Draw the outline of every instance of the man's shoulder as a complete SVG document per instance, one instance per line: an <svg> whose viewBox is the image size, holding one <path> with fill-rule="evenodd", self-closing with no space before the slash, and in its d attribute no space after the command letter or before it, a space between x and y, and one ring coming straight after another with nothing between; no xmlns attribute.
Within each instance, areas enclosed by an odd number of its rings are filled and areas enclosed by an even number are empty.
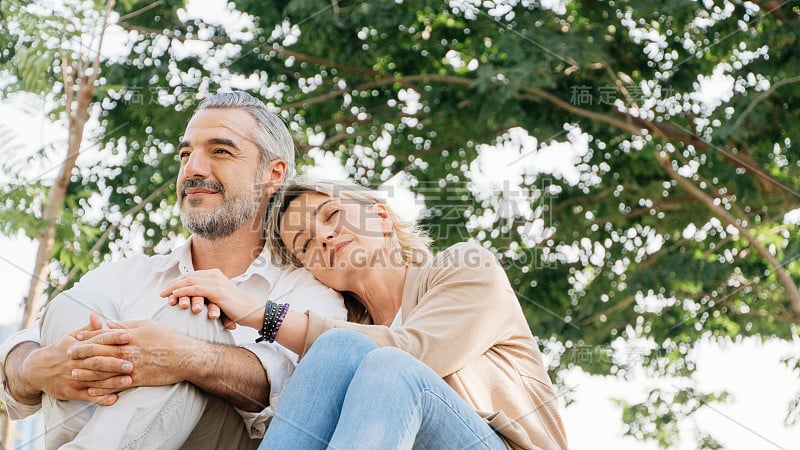
<svg viewBox="0 0 800 450"><path fill-rule="evenodd" d="M321 282L316 279L307 269L290 266L278 266L278 277L276 281L278 283L284 283L310 285L318 285L323 286Z"/></svg>
<svg viewBox="0 0 800 450"><path fill-rule="evenodd" d="M102 262L95 268L89 271L87 275L91 274L94 275L116 273L129 273L133 271L150 270L158 270L170 262L170 255L153 255L137 254L129 257L116 260L110 260Z"/></svg>
<svg viewBox="0 0 800 450"><path fill-rule="evenodd" d="M271 295L273 300L290 303L293 309L300 311L311 310L333 317L342 319L346 318L347 313L341 295L336 291L324 285L305 269L293 267L280 267L280 274L273 287Z"/></svg>

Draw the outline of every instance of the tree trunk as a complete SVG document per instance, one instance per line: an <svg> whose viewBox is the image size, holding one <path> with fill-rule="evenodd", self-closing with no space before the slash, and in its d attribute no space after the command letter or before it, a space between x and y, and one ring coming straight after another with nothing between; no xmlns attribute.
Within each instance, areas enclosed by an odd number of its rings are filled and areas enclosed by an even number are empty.
<svg viewBox="0 0 800 450"><path fill-rule="evenodd" d="M85 125L89 117L89 106L94 88L92 79L90 83L89 77L83 76L77 96L77 104L69 118L69 130L67 154L53 185L49 192L43 215L43 225L38 237L38 248L30 285L28 292L25 298L25 306L21 328L30 328L34 324L41 306L42 295L49 276L49 265L53 247L58 216L62 208L70 181L71 173L75 166L79 153Z"/></svg>
<svg viewBox="0 0 800 450"><path fill-rule="evenodd" d="M38 249L30 284L25 300L25 306L22 320L21 328L29 328L33 326L38 316L44 291L49 275L49 266L53 248L57 221L64 202L70 181L71 173L75 166L79 153L85 125L89 118L89 108L94 88L94 77L83 76L81 80L77 97L77 104L68 118L69 135L68 140L67 154L53 185L49 192L43 215L43 224L38 236ZM0 423L0 431L3 437L2 441L4 450L14 450L15 423L10 420L4 411ZM67 112L71 109L68 105Z"/></svg>
<svg viewBox="0 0 800 450"><path fill-rule="evenodd" d="M65 56L62 56L62 72L66 102L66 111L68 122L68 136L66 157L50 190L44 208L42 219L43 223L38 236L38 249L30 284L25 300L25 304L21 328L29 328L34 325L41 307L42 298L49 275L49 266L53 248L58 217L62 209L73 170L78 157L85 127L90 115L89 110L93 96L95 82L99 74L100 56L109 15L115 4L115 0L109 0L106 5L105 15L101 25L99 42L89 70L79 73L76 65L69 63ZM5 450L13 450L14 424L3 410L0 416L0 442ZM77 92L73 91L77 81Z"/></svg>

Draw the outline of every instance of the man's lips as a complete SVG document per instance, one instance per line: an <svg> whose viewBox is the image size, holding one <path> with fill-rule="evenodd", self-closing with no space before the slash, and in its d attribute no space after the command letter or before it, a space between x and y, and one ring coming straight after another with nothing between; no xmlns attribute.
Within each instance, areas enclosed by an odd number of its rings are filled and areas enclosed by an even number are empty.
<svg viewBox="0 0 800 450"><path fill-rule="evenodd" d="M336 255L340 252L342 248L352 242L350 241L346 241L340 243L333 247L330 251L330 265L332 268L335 261L335 259Z"/></svg>
<svg viewBox="0 0 800 450"><path fill-rule="evenodd" d="M206 188L192 187L194 188L188 188L184 190L184 196L197 195L206 195L215 194L219 192L218 190Z"/></svg>

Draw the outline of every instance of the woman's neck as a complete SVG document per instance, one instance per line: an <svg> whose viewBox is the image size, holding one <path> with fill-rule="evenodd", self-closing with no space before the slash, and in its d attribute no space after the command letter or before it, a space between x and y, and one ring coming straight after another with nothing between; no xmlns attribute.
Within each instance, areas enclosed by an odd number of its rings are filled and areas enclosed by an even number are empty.
<svg viewBox="0 0 800 450"><path fill-rule="evenodd" d="M374 324L390 326L401 307L403 290L407 268L404 263L393 263L385 267L373 267L356 277L356 285L350 290L361 304L364 305Z"/></svg>

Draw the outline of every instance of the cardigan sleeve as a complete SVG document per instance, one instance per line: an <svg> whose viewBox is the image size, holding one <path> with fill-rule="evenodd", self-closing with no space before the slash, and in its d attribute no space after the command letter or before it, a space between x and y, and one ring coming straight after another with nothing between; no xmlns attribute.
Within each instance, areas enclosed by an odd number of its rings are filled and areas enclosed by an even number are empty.
<svg viewBox="0 0 800 450"><path fill-rule="evenodd" d="M421 275L417 282L426 286L415 308L404 318L402 327L393 330L383 326L356 324L323 316L309 311L309 327L303 355L323 332L333 328L347 328L361 333L372 339L379 346L391 346L404 350L430 367L440 376L445 377L461 369L470 361L484 353L497 343L507 338L510 333L508 324L514 314L522 314L518 301L504 271L492 254L482 247L472 244L463 243L448 248L436 257L429 271Z"/></svg>

